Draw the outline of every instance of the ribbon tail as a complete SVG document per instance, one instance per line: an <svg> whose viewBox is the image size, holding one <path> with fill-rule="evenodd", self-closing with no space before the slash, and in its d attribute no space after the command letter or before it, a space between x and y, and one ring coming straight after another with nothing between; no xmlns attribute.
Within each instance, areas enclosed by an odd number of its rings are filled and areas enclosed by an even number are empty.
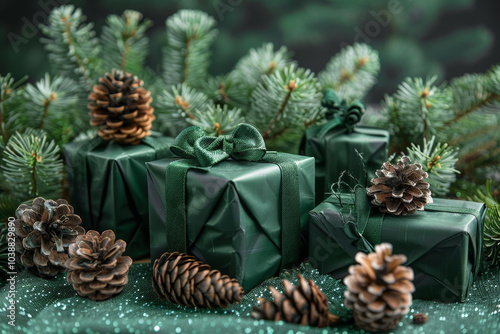
<svg viewBox="0 0 500 334"><path fill-rule="evenodd" d="M188 247L187 242L187 230L186 203L185 185L187 173L191 165L186 160L178 160L171 163L167 166L165 180L165 232L167 249L164 251L175 252L186 252Z"/></svg>

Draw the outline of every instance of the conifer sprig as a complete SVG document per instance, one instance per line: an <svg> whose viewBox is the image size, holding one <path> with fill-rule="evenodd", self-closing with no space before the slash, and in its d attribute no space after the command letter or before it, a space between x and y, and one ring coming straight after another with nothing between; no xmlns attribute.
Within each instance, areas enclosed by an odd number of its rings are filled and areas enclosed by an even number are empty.
<svg viewBox="0 0 500 334"><path fill-rule="evenodd" d="M291 59L292 53L283 46L276 50L275 49L273 43L265 43L258 48L251 48L248 53L239 60L231 74L235 81L241 83L242 89L246 90L248 98L258 83L262 81L263 76L270 76L277 72L281 71L286 67L297 64Z"/></svg>
<svg viewBox="0 0 500 334"><path fill-rule="evenodd" d="M457 160L457 148L451 147L447 144L435 143L435 135L429 140L424 139L423 147L421 147L412 143L411 148L408 149L408 155L413 163L420 163L424 171L428 173L427 183L428 182L433 196L444 196L449 192L451 184L456 181L456 174L460 173L455 167Z"/></svg>
<svg viewBox="0 0 500 334"><path fill-rule="evenodd" d="M310 114L320 107L321 93L317 84L317 80L311 71L291 65L269 76L263 76L262 80L252 94L251 99L251 105L249 110L245 117L249 122L258 128L264 139L269 141L277 139L292 129L297 128L303 129Z"/></svg>
<svg viewBox="0 0 500 334"><path fill-rule="evenodd" d="M143 20L143 15L137 11L129 10L125 10L121 16L115 15L109 15L106 21L108 23L103 28L100 40L103 63L103 68L109 70L114 68L139 75L143 72L145 59L148 53L149 41L146 35L147 29L152 25L152 21L147 19Z"/></svg>
<svg viewBox="0 0 500 334"><path fill-rule="evenodd" d="M16 81L9 72L6 76L0 76L0 148L4 148L10 136L12 129L21 125L19 122L19 117L21 114L23 107L23 102L22 98L23 94L23 87L20 86L26 81L27 77L25 77Z"/></svg>
<svg viewBox="0 0 500 334"><path fill-rule="evenodd" d="M366 44L356 44L349 46L341 50L341 52L330 59L326 66L325 70L319 73L318 78L323 90L329 88L334 89L341 100L345 99L349 102L358 99L362 99L368 91L376 82L376 78L380 70L380 62L378 53Z"/></svg>
<svg viewBox="0 0 500 334"><path fill-rule="evenodd" d="M16 132L8 141L4 154L2 168L5 179L10 185L10 194L20 201L25 201L40 196L51 198L59 198L61 194L62 190L61 184L63 175L63 166L62 161L59 155L59 146L52 140L49 141L46 134L42 131L38 130L28 130L24 133Z"/></svg>
<svg viewBox="0 0 500 334"><path fill-rule="evenodd" d="M202 110L195 109L193 113L194 119L188 119L188 122L194 125L202 127L207 135L216 136L228 134L240 124L245 122L245 120L240 109L237 108L231 109L226 105L222 107L219 105L209 105L206 109Z"/></svg>
<svg viewBox="0 0 500 334"><path fill-rule="evenodd" d="M86 18L82 13L81 9L76 9L71 5L66 5L54 9L49 16L48 25L39 25L46 37L41 39L41 42L45 44L45 48L48 52L50 61L55 73L65 77L70 78L80 83L89 90L98 76L100 68L99 47L98 40L95 36L92 23L86 23Z"/></svg>
<svg viewBox="0 0 500 334"><path fill-rule="evenodd" d="M215 29L216 21L211 17L201 11L191 10L181 10L166 20L167 44L164 50L163 66L165 82L167 86L175 85L181 83L186 83L193 87L198 87L206 80L210 57L210 48L217 35L217 30Z"/></svg>
<svg viewBox="0 0 500 334"><path fill-rule="evenodd" d="M191 125L190 120L196 120L195 111L198 110L205 110L214 104L206 95L193 88L191 88L185 83L170 87L172 88L163 91L158 98L156 106L157 126L174 135L176 135L185 128Z"/></svg>
<svg viewBox="0 0 500 334"><path fill-rule="evenodd" d="M79 88L74 81L68 78L58 77L51 79L47 73L44 78L37 82L35 86L27 84L25 89L26 109L26 117L28 126L32 128L46 131L48 137L55 140L57 144L62 144L66 143L75 136L77 131L82 129L78 125L82 123L87 113L81 111L78 97L79 95Z"/></svg>

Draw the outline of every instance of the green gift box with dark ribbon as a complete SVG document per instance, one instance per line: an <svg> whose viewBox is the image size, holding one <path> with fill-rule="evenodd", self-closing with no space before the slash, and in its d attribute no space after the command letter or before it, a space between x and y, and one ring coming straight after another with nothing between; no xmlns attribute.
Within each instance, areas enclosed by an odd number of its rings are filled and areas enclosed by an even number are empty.
<svg viewBox="0 0 500 334"><path fill-rule="evenodd" d="M404 216L394 216L380 213L377 208L371 208L364 188L358 188L355 194L332 195L310 212L309 237L309 254L311 263L323 274L329 274L336 278L344 278L348 273L348 267L355 263L354 257L357 252L373 253L375 245L386 241L393 244L393 254L405 254L409 260L404 264L413 268L415 275L414 283L416 287L414 298L437 300L448 302L464 302L480 269L482 257L482 234L486 208L485 204L460 200L434 199L434 203L425 205L425 210Z"/></svg>
<svg viewBox="0 0 500 334"><path fill-rule="evenodd" d="M149 258L149 223L147 193L147 180L145 163L151 161L173 155L169 149L173 138L163 137L156 134L143 139L139 145L126 146L110 141L105 141L98 137L89 140L73 142L63 146L66 162L71 203L76 213L82 217L82 226L87 230L92 229L101 232L108 229L112 229L118 238L127 242L126 254L134 259Z"/></svg>
<svg viewBox="0 0 500 334"><path fill-rule="evenodd" d="M248 124L241 124L229 135L207 138L200 127L191 127L182 131L170 148L178 157L159 160L147 163L148 175L148 189L150 212L150 237L152 262L167 251L186 252L209 264L223 273L238 279L246 291L257 285L267 278L277 275L281 269L299 264L301 256L300 251L306 251L307 231L308 212L314 207L314 158L266 151L263 139L257 130Z"/></svg>
<svg viewBox="0 0 500 334"><path fill-rule="evenodd" d="M322 104L328 111L327 115L333 118L325 124L308 128L305 133L301 146L301 153L315 158L316 166L316 203L321 203L329 194L331 185L336 182L343 171L349 171L354 178L344 179L352 188L356 184L364 184L375 176L375 171L387 160L389 152L389 142L390 136L388 131L383 129L358 125L364 112L364 106L357 100L348 105L344 99L341 103L334 91L329 89L325 91ZM357 152L362 155L361 159Z"/></svg>

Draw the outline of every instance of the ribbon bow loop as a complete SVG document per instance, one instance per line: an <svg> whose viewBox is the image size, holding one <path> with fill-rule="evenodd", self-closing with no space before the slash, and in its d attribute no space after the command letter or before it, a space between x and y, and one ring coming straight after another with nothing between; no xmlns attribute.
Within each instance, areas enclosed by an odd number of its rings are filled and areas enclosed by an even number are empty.
<svg viewBox="0 0 500 334"><path fill-rule="evenodd" d="M201 167L205 167L212 166L231 157L236 160L256 161L261 159L266 154L266 149L264 141L258 130L249 124L240 124L233 130L231 134L217 137L206 136L202 128L197 126L193 126L182 131L174 141L171 147L172 152L177 155L186 158L196 160Z"/></svg>
<svg viewBox="0 0 500 334"><path fill-rule="evenodd" d="M359 100L355 100L352 104L348 105L345 99L341 101L340 100L333 89L327 89L324 93L321 103L323 107L327 108L326 118L332 120L325 126L328 130L341 125L345 127L349 133L353 131L355 126L361 119L364 113L364 105Z"/></svg>

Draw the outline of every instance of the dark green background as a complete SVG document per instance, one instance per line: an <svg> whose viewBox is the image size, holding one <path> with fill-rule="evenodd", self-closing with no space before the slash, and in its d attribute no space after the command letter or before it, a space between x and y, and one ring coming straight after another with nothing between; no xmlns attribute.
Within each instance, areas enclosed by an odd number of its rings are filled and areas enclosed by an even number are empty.
<svg viewBox="0 0 500 334"><path fill-rule="evenodd" d="M483 72L500 61L500 46L495 42L500 33L498 18L499 6L495 0L391 0L400 6L402 12L391 15L390 23L384 27L377 22L374 14L388 9L389 0L349 0L300 1L296 0L159 0L143 1L121 0L93 1L83 0L52 0L56 3L71 3L82 8L90 21L95 21L98 35L107 15L122 13L124 9L136 9L155 22L149 33L151 41L148 64L159 73L161 69L161 49L164 39L165 19L181 8L194 8L202 10L213 16L218 22L219 36L213 48L213 62L210 71L215 74L229 71L238 59L251 47L256 47L267 41L286 46L293 51L300 66L319 72L333 54L339 51L342 44L353 44L357 29L366 32L378 25L379 31L368 43L380 52L382 63L382 71L377 85L370 94L369 101L376 102L386 93L392 93L400 81L406 76L424 76L438 74L443 80L469 72ZM0 6L0 50L0 74L13 73L16 79L28 73L31 81L37 81L49 67L47 58L39 41L41 32L28 36L22 34L26 21L43 20L46 16L39 1L1 1ZM16 53L9 40L9 33L26 38ZM220 11L226 5L226 12L217 12L217 4ZM50 0L42 0L50 6Z"/></svg>

